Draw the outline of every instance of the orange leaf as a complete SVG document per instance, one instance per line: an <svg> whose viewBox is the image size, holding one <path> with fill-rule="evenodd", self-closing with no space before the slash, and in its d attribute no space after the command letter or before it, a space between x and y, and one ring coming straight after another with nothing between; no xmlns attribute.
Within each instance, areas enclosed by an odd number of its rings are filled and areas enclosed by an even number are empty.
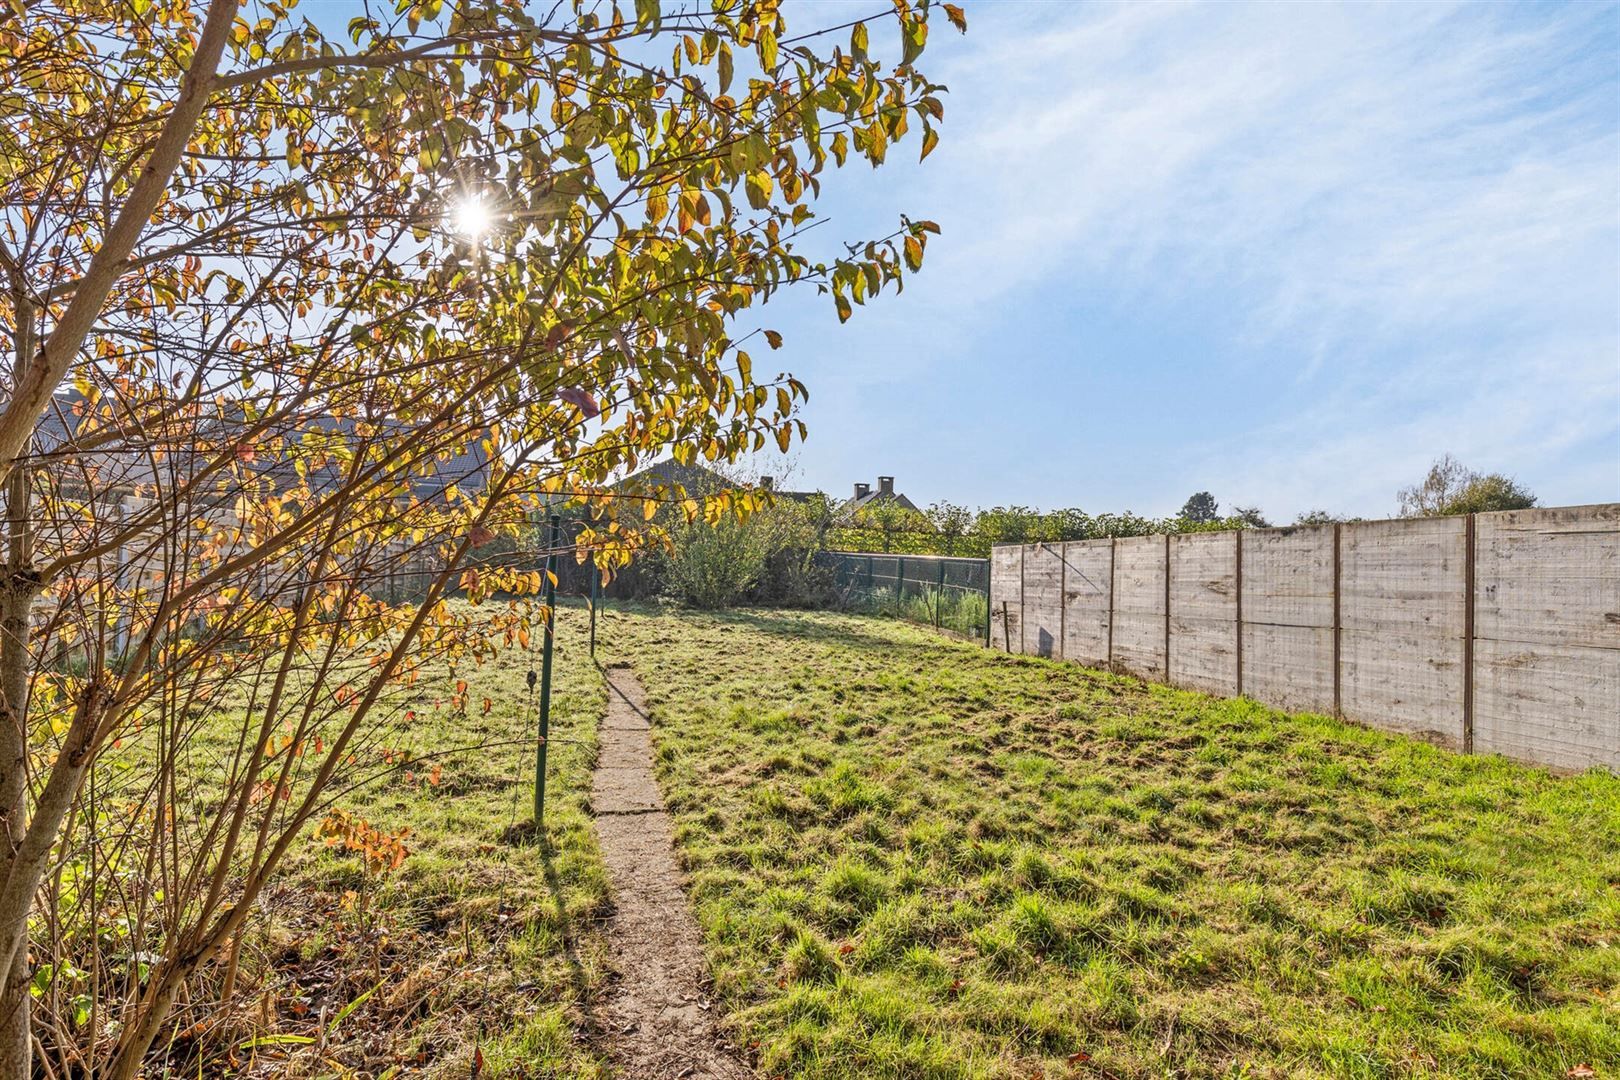
<svg viewBox="0 0 1620 1080"><path fill-rule="evenodd" d="M578 408L587 419L595 418L600 412L600 407L596 399L589 393L579 388L565 388L557 391L557 397L561 400Z"/></svg>

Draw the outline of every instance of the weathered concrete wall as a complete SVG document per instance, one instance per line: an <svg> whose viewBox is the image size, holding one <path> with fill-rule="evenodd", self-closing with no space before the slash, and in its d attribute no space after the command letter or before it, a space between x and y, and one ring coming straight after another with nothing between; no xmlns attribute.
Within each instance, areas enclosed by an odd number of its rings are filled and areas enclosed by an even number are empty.
<svg viewBox="0 0 1620 1080"><path fill-rule="evenodd" d="M1601 507L1544 509L1480 515L1475 525L1473 748L1565 767L1620 761L1616 748L1620 743L1620 504Z"/></svg>
<svg viewBox="0 0 1620 1080"><path fill-rule="evenodd" d="M990 646L1010 652L1023 652L1022 637L1023 605L1022 572L1024 548L1016 546L999 546L992 549L990 563L991 600L991 623Z"/></svg>
<svg viewBox="0 0 1620 1080"><path fill-rule="evenodd" d="M1334 708L1334 529L1333 525L1272 530L1247 530L1243 536L1242 632L1244 663L1243 693L1284 709L1332 712Z"/></svg>
<svg viewBox="0 0 1620 1080"><path fill-rule="evenodd" d="M1062 658L1087 664L1105 666L1109 663L1110 653L1114 562L1112 541L1106 539L1069 542L1061 546L1064 563L1064 596Z"/></svg>
<svg viewBox="0 0 1620 1080"><path fill-rule="evenodd" d="M1170 683L1230 697L1238 693L1237 610L1237 532L1173 535L1170 545Z"/></svg>
<svg viewBox="0 0 1620 1080"><path fill-rule="evenodd" d="M1341 709L1345 716L1378 728L1406 732L1452 748L1464 748L1464 729L1467 518L1453 517L1347 524L1341 527Z"/></svg>
<svg viewBox="0 0 1620 1080"><path fill-rule="evenodd" d="M1105 666L1213 694L1244 694L1283 708L1329 713L1459 749L1490 752L1562 768L1620 767L1620 503L1471 516L997 547L992 554L993 647Z"/></svg>
<svg viewBox="0 0 1620 1080"><path fill-rule="evenodd" d="M1141 677L1163 681L1166 674L1166 583L1165 570L1166 537L1162 536L1119 538L1115 543L1113 634L1113 663Z"/></svg>
<svg viewBox="0 0 1620 1080"><path fill-rule="evenodd" d="M1023 626L1023 652L1050 658L1061 658L1062 619L1062 592L1064 569L1059 545L1035 545L1025 549L1023 555L1023 584L1025 607Z"/></svg>

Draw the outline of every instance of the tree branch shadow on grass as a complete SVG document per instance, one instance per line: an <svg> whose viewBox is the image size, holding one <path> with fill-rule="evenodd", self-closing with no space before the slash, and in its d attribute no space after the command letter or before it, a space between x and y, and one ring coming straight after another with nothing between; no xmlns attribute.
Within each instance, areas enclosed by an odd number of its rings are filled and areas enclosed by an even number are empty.
<svg viewBox="0 0 1620 1080"><path fill-rule="evenodd" d="M582 1035L593 1044L600 1038L601 1028L596 1013L596 1003L591 992L590 981L578 951L577 935L573 919L569 916L563 893L563 886L554 861L555 846L545 837L540 834L532 820L512 825L502 833L502 841L513 846L538 846L544 878L553 903L562 946L562 956L567 967L569 980L580 1015Z"/></svg>
<svg viewBox="0 0 1620 1080"><path fill-rule="evenodd" d="M552 844L542 841L541 856L547 886L552 896L562 935L564 958L569 970L569 977L580 1012L583 1031L586 1037L593 1042L599 1038L601 1029L597 1018L589 981L579 956L573 924L567 913L562 893L562 886L553 859Z"/></svg>

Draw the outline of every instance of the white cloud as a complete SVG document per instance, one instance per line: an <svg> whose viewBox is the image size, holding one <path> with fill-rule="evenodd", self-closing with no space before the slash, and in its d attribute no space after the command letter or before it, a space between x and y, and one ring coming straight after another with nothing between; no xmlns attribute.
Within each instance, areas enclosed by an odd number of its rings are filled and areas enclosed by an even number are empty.
<svg viewBox="0 0 1620 1080"><path fill-rule="evenodd" d="M1078 8L1074 25L1031 35L1034 25L996 26L1003 9L983 4L975 12L994 39L947 74L972 120L950 131L948 164L969 168L934 172L946 197L977 196L986 210L968 245L951 245L951 270L1017 285L1063 269L1147 289L1174 290L1215 280L1246 285L1255 301L1254 333L1368 334L1443 320L1473 320L1484 300L1534 313L1568 306L1568 286L1613 300L1617 152L1612 85L1592 87L1584 100L1536 103L1533 72L1555 70L1588 42L1590 8L1530 27L1502 26L1478 12L1433 5L1224 5L1195 8L1165 4L1109 9ZM1571 282L1572 252L1607 251L1607 273Z"/></svg>
<svg viewBox="0 0 1620 1080"><path fill-rule="evenodd" d="M1325 395L1319 404L1285 420L1191 449L1192 456L1210 464L1212 488L1233 494L1230 501L1274 508L1282 519L1313 507L1380 518L1394 513L1396 489L1419 479L1439 452L1450 451L1472 467L1525 479L1551 505L1620 498L1620 463L1612 455L1612 437L1620 411L1620 375L1615 366L1612 341L1571 339L1527 363L1520 355L1485 352L1438 356L1423 365L1390 375L1377 387L1357 386ZM1550 403L1540 390L1546 385L1556 388Z"/></svg>
<svg viewBox="0 0 1620 1080"><path fill-rule="evenodd" d="M1066 280L1077 296L1126 312L1188 302L1232 309L1229 338L1206 349L1267 370L1309 403L1282 420L1257 408L1252 428L1209 444L1227 490L1283 511L1326 504L1365 514L1392 510L1393 491L1446 449L1474 464L1540 480L1551 498L1578 497L1565 480L1604 485L1589 498L1620 496L1620 461L1569 461L1577 453L1613 456L1620 445L1620 116L1614 77L1615 7L1272 4L1077 6L979 4L969 10L974 31L939 73L952 89L946 139L911 200L939 215L947 232L921 283L951 332L934 337L964 352L989 349L1005 295ZM1182 483L1143 472L1138 505L1170 500L1147 485Z"/></svg>

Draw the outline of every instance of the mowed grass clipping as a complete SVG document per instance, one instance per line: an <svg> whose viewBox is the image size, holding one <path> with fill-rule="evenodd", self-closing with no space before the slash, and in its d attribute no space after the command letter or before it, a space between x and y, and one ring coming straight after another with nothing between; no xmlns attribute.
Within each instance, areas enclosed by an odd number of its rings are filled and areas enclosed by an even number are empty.
<svg viewBox="0 0 1620 1080"><path fill-rule="evenodd" d="M889 621L802 612L696 616L617 610L604 616L603 654L631 661L652 697L656 757L720 995L739 1040L756 1045L762 1074L795 1077L1561 1077L1583 1065L1620 1077L1620 779L1603 771L1563 778L1494 758L1466 757L1328 719L1172 690L1048 661L989 652Z"/></svg>

